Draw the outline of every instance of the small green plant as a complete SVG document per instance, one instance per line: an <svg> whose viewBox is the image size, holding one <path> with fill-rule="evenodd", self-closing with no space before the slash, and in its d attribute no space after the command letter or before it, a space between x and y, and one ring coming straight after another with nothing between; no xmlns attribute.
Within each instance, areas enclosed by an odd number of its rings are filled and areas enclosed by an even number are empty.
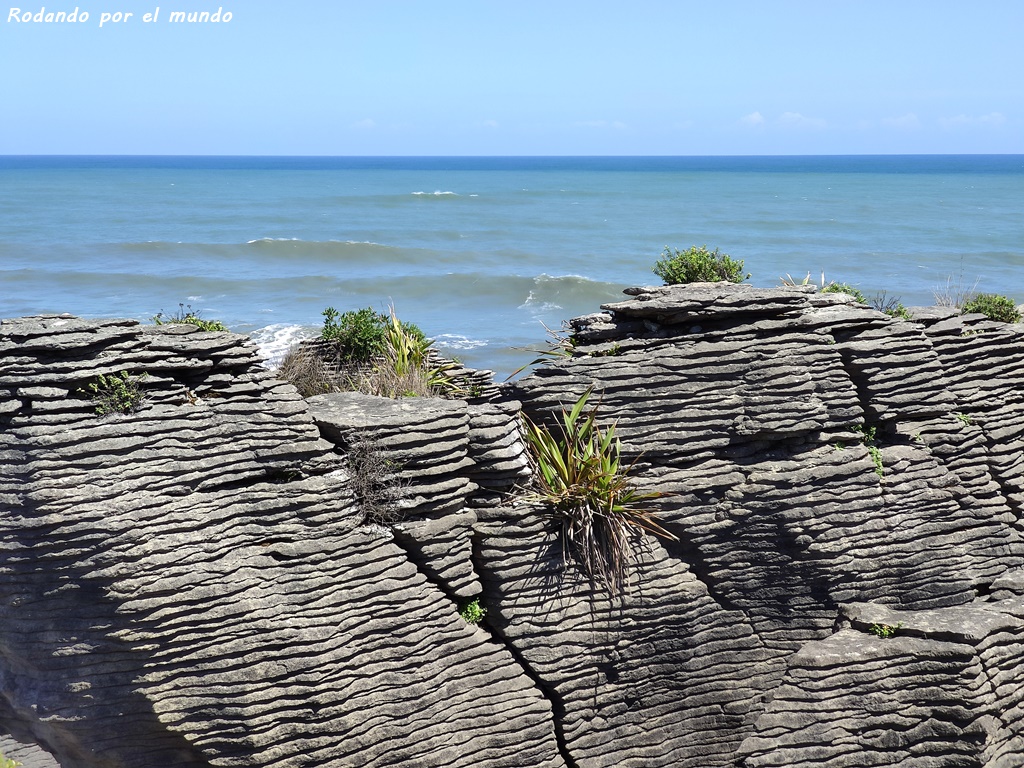
<svg viewBox="0 0 1024 768"><path fill-rule="evenodd" d="M618 343L614 343L606 349L600 350L596 350L589 353L589 357L606 357L619 356L624 353L621 347Z"/></svg>
<svg viewBox="0 0 1024 768"><path fill-rule="evenodd" d="M891 296L884 290L876 294L870 301L871 306L875 309L894 318L908 320L912 319L910 313L902 303L901 298L897 296Z"/></svg>
<svg viewBox="0 0 1024 768"><path fill-rule="evenodd" d="M399 320L391 307L384 335L383 353L371 362L369 375L364 369L364 376L371 384L374 393L392 397L425 396L432 397L463 397L467 391L452 374L461 368L458 364L436 356L432 348L433 342L425 337L419 329L412 325Z"/></svg>
<svg viewBox="0 0 1024 768"><path fill-rule="evenodd" d="M575 354L577 343L575 335L571 332L567 322L563 321L562 327L558 329L553 329L541 322L548 337L545 341L546 347L542 349L524 349L537 355L537 357L518 368L506 377L506 381L510 380L531 366L548 362L561 358L571 357Z"/></svg>
<svg viewBox="0 0 1024 768"><path fill-rule="evenodd" d="M364 362L383 352L386 317L369 307L340 313L332 307L327 307L323 312L324 322L320 337L326 341L334 342L340 358L347 361Z"/></svg>
<svg viewBox="0 0 1024 768"><path fill-rule="evenodd" d="M106 375L100 374L95 381L88 384L83 390L79 390L93 400L96 413L101 416L116 413L128 414L138 410L146 399L141 386L147 374L135 376L130 375L126 370L116 374Z"/></svg>
<svg viewBox="0 0 1024 768"><path fill-rule="evenodd" d="M960 412L956 412L954 415L962 425L966 426L970 426L974 424L972 417L967 414Z"/></svg>
<svg viewBox="0 0 1024 768"><path fill-rule="evenodd" d="M854 298L857 302L867 304L868 301L864 294L857 288L847 283L842 283L833 281L821 289L821 293L841 293L846 294Z"/></svg>
<svg viewBox="0 0 1024 768"><path fill-rule="evenodd" d="M884 478L884 468L881 449L875 445L866 445L867 448L875 466L875 471L879 478Z"/></svg>
<svg viewBox="0 0 1024 768"><path fill-rule="evenodd" d="M706 245L689 247L685 252L665 246L662 256L653 267L654 273L668 285L698 282L713 282L726 281L736 283L742 282L750 277L749 273L744 274L744 260L733 260L728 254L721 254L718 248L710 252Z"/></svg>
<svg viewBox="0 0 1024 768"><path fill-rule="evenodd" d="M990 320L1007 323L1017 323L1021 321L1022 317L1015 303L1008 297L996 294L982 293L974 296L965 302L961 308L961 314L968 314L979 313L984 315Z"/></svg>
<svg viewBox="0 0 1024 768"><path fill-rule="evenodd" d="M22 763L6 757L0 752L0 768L18 768L23 765Z"/></svg>
<svg viewBox="0 0 1024 768"><path fill-rule="evenodd" d="M872 459L875 466L875 471L879 478L884 478L884 468L882 460L882 452L876 441L877 427L864 425L857 425L852 429L861 434L861 442L867 449Z"/></svg>
<svg viewBox="0 0 1024 768"><path fill-rule="evenodd" d="M898 632L903 626L902 622L895 625L884 624L872 624L869 628L870 632L880 638L885 639L889 639L896 636Z"/></svg>
<svg viewBox="0 0 1024 768"><path fill-rule="evenodd" d="M152 318L156 325L183 324L193 325L205 331L228 331L228 327L219 321L202 319L198 311L194 311L191 306L179 302L179 311L173 315L165 317L162 311Z"/></svg>
<svg viewBox="0 0 1024 768"><path fill-rule="evenodd" d="M487 613L487 609L480 604L480 597L476 597L471 600L464 602L458 611L463 620L469 624L476 625L480 624Z"/></svg>
<svg viewBox="0 0 1024 768"><path fill-rule="evenodd" d="M523 416L527 442L531 450L539 490L531 497L550 506L559 522L564 564L573 561L591 581L607 590L612 596L621 595L628 587L628 567L632 554L631 538L648 533L672 540L678 539L663 528L644 502L662 494L639 492L628 477L633 465L623 466L620 459L620 443L616 436L614 424L603 429L596 424L597 408L587 408L592 389L588 389L569 410L562 409L560 422L554 431Z"/></svg>

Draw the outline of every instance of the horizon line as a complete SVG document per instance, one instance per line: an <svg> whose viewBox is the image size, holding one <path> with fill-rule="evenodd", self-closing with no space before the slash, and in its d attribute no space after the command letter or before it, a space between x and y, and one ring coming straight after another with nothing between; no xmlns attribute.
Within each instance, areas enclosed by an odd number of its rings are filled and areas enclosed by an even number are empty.
<svg viewBox="0 0 1024 768"><path fill-rule="evenodd" d="M55 157L180 157L197 158L201 157L216 158L295 158L300 159L323 158L492 158L641 158L797 158L822 157L1024 157L1024 153L1018 152L1006 153L962 152L934 153L914 153L883 152L879 153L813 153L809 154L789 153L759 154L747 153L725 154L502 154L284 154L148 153L0 153L0 157L8 158Z"/></svg>

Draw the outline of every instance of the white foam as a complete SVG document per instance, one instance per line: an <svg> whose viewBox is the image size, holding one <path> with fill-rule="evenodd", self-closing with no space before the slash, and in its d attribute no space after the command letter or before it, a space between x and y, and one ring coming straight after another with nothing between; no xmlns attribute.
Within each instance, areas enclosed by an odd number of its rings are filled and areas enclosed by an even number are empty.
<svg viewBox="0 0 1024 768"><path fill-rule="evenodd" d="M471 339L465 336L456 334L441 334L434 339L440 345L448 348L464 350L473 349L486 346L487 340Z"/></svg>
<svg viewBox="0 0 1024 768"><path fill-rule="evenodd" d="M527 309L535 313L543 313L558 310L564 308L560 305L546 301L539 301L531 290L526 299L522 304L517 307L520 309Z"/></svg>
<svg viewBox="0 0 1024 768"><path fill-rule="evenodd" d="M436 190L433 192L418 191L411 194L416 195L441 196L458 196L454 191L448 191Z"/></svg>
<svg viewBox="0 0 1024 768"><path fill-rule="evenodd" d="M560 275L551 275L546 273L542 273L533 278L535 283L540 283L548 281L554 281L566 279L573 279L577 280L590 281L590 279L583 275L573 273L569 273Z"/></svg>
<svg viewBox="0 0 1024 768"><path fill-rule="evenodd" d="M304 326L283 324L274 324L255 330L249 336L257 345L260 355L264 360L264 366L272 370L277 368L288 351L298 342L314 336L315 332Z"/></svg>

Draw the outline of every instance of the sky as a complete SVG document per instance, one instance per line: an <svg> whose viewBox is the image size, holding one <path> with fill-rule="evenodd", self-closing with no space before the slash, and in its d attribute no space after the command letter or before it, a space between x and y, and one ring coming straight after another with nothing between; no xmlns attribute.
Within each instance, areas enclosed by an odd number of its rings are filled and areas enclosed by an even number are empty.
<svg viewBox="0 0 1024 768"><path fill-rule="evenodd" d="M1024 153L1024 4L1021 0L837 1L544 0L277 0L77 0L29 4L0 6L0 154L365 155L692 155ZM77 8L89 18L75 23L18 20ZM221 21L170 22L172 11L218 12Z"/></svg>

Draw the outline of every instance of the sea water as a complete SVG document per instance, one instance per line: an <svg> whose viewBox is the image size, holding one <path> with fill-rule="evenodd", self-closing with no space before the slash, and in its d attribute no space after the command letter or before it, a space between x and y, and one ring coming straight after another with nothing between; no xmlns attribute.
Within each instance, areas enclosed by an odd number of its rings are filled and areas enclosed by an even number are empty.
<svg viewBox="0 0 1024 768"><path fill-rule="evenodd" d="M528 349L543 347L545 328L623 298L622 288L660 282L650 270L664 248L705 244L744 261L755 286L773 286L785 275L850 282L869 296L883 290L909 305L932 304L934 292L951 280L1024 300L1024 156L855 156L851 157L565 158L411 158L0 157L0 318L63 311L84 317L131 317L148 323L156 313L174 314L183 305L254 338L269 359L321 326L323 308L394 307L400 317L418 323L442 350L472 365L507 373L535 356Z"/></svg>

